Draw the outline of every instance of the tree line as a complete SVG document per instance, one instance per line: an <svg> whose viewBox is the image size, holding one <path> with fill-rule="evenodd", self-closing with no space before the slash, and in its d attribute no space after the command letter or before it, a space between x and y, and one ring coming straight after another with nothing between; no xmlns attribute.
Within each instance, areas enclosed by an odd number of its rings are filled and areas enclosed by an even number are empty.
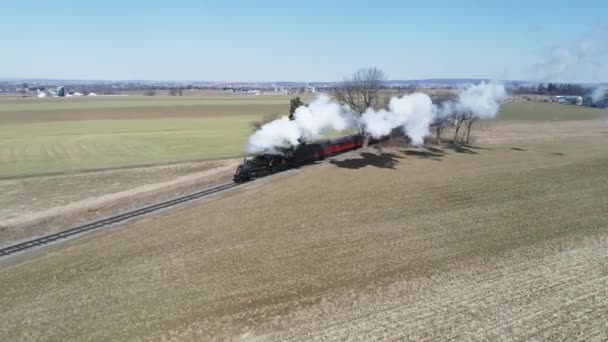
<svg viewBox="0 0 608 342"><path fill-rule="evenodd" d="M367 138L363 142L366 147L369 137L364 126L360 124L360 118L369 107L375 110L386 108L390 100L390 96L385 96L380 91L383 87L382 82L387 79L385 75L379 68L362 68L336 86L333 95L337 101L350 107L356 119L358 132ZM471 111L462 111L454 110L446 115L436 117L430 126L433 136L430 141L440 144L445 141L445 135L448 130L453 129L451 142L456 144L461 143L469 144L471 137L471 132L474 124L480 118ZM271 114L258 121L251 122L250 124L254 130L260 129L263 125L279 118L279 114ZM290 100L289 119L294 121L294 114L297 108L305 104L300 97L295 97ZM439 104L457 99L455 94L431 95L433 103ZM402 135L401 130L397 129L391 135Z"/></svg>
<svg viewBox="0 0 608 342"><path fill-rule="evenodd" d="M560 83L542 83L536 86L517 86L512 89L512 93L518 95L528 94L541 95L572 95L583 96L588 94L593 90L578 84Z"/></svg>
<svg viewBox="0 0 608 342"><path fill-rule="evenodd" d="M360 119L364 112L369 108L376 110L386 108L390 100L390 96L382 97L380 91L383 87L383 83L387 78L385 74L376 67L359 69L352 76L348 77L335 88L334 96L340 103L348 105L352 110L355 116ZM474 123L478 121L479 117L470 111L453 110L446 115L436 117L430 127L434 137L435 143L442 144L445 133L448 129L453 129L453 136L452 143L463 143L468 144L471 139L471 131ZM455 100L455 95L446 95L440 96L431 96L433 103L439 104L445 101ZM367 146L368 136L363 126L359 125L357 128L360 133L366 136L363 146ZM402 132L393 132L396 134L402 134ZM356 120L357 124L360 120Z"/></svg>

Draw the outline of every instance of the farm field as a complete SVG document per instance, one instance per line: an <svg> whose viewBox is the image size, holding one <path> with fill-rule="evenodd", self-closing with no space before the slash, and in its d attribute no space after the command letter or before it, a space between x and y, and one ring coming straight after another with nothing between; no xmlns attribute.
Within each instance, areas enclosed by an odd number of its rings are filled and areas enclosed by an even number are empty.
<svg viewBox="0 0 608 342"><path fill-rule="evenodd" d="M603 340L608 334L604 318L608 313L608 197L608 128L601 120L555 121L544 117L524 122L517 120L482 123L473 146L417 148L395 147L348 154L333 161L295 170L246 185L241 192L228 194L204 204L188 206L150 220L133 223L111 231L90 234L82 238L0 263L0 334L9 340L68 341L97 340L202 340L232 338L239 340L295 340L390 339L435 340L439 339L514 340Z"/></svg>
<svg viewBox="0 0 608 342"><path fill-rule="evenodd" d="M0 128L0 177L10 177L26 175L170 162L238 157L242 155L242 149L251 130L250 123L269 115L287 113L290 96L225 96L216 95L204 97L145 97L141 96L117 97L27 99L0 99L0 119L4 123ZM597 118L603 115L601 110L543 103L508 103L499 116L499 120L564 120ZM304 101L312 100L309 95Z"/></svg>
<svg viewBox="0 0 608 342"><path fill-rule="evenodd" d="M0 128L0 176L10 176L113 167L195 159L213 159L240 156L247 137L251 132L250 123L272 113L285 113L288 109L289 97L282 96L214 97L209 98L133 97L111 97L56 99L0 99L0 118L4 124Z"/></svg>
<svg viewBox="0 0 608 342"><path fill-rule="evenodd" d="M503 105L497 117L498 120L521 121L564 121L581 120L598 119L606 116L606 110L595 108L567 105L555 103L531 102L513 102Z"/></svg>
<svg viewBox="0 0 608 342"><path fill-rule="evenodd" d="M4 176L114 167L142 164L148 164L184 160L207 159L216 159L240 156L247 137L252 132L248 122L256 120L254 116L202 117L201 118L138 119L81 121L52 122L21 125L3 125L0 129L0 175Z"/></svg>
<svg viewBox="0 0 608 342"><path fill-rule="evenodd" d="M290 96L275 95L265 96L231 95L221 96L196 97L142 96L109 96L62 98L34 98L0 99L0 112L8 113L23 112L44 112L65 111L69 113L76 110L90 110L94 112L98 109L109 109L154 108L191 107L191 115L202 114L245 114L239 111L239 107L246 109L257 108L261 110L270 110L288 107ZM215 109L220 106L225 109L219 113L205 113L206 106ZM24 120L32 120L37 118L32 116L20 118ZM46 120L46 114L41 114L37 119ZM74 120L81 113L72 113ZM171 112L166 113L170 117Z"/></svg>
<svg viewBox="0 0 608 342"><path fill-rule="evenodd" d="M55 232L98 219L194 192L217 184L231 181L233 172L241 159L215 160L129 168L124 168L40 177L28 177L8 179L0 179L0 224L0 247L24 240Z"/></svg>

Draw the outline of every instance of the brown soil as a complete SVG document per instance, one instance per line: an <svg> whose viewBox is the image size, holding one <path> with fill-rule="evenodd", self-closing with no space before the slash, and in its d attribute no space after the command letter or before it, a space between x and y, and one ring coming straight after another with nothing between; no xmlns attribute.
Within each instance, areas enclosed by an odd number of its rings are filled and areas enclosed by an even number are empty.
<svg viewBox="0 0 608 342"><path fill-rule="evenodd" d="M496 340L603 341L608 335L608 229L608 137L604 127L594 122L567 125L537 124L488 127L473 146L444 145L427 148L388 147L347 154L319 165L298 169L253 183L202 205L192 204L112 230L95 232L73 240L10 259L0 265L0 336L9 341L61 341L156 340L161 341L240 340L282 341L289 340Z"/></svg>
<svg viewBox="0 0 608 342"><path fill-rule="evenodd" d="M180 164L141 168L121 169L47 177L0 180L0 189L6 194L0 197L2 221L0 219L0 246L66 229L83 223L124 212L144 206L197 191L214 185L231 181L232 174L239 160L222 160Z"/></svg>

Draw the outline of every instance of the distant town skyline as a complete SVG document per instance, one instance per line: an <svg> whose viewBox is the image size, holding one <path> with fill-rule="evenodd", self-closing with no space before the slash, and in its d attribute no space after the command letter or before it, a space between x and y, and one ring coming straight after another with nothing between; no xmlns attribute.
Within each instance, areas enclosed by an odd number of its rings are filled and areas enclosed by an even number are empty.
<svg viewBox="0 0 608 342"><path fill-rule="evenodd" d="M141 1L120 2L116 1L73 3L23 0L4 4L0 19L6 27L0 59L0 78L38 79L251 82L324 82L339 81L360 67L377 66L392 80L451 79L471 78L520 80L524 81L596 83L608 81L608 36L605 21L608 5L606 1L580 1L575 4L564 1L461 2L435 1L414 4L395 1L362 2L338 1L332 2L310 1L291 4L279 1L212 3L184 1L178 3Z"/></svg>

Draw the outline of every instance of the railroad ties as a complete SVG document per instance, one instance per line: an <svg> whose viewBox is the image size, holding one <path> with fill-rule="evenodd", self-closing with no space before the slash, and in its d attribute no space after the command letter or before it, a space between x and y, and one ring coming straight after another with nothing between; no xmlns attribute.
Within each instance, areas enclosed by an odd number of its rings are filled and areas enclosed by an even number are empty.
<svg viewBox="0 0 608 342"><path fill-rule="evenodd" d="M233 188L238 185L234 183L227 183L206 189L187 195L179 197L159 203L130 211L78 226L59 232L6 247L0 248L0 257L6 256L20 252L73 236L104 227L136 217L140 216L166 208L190 201Z"/></svg>

